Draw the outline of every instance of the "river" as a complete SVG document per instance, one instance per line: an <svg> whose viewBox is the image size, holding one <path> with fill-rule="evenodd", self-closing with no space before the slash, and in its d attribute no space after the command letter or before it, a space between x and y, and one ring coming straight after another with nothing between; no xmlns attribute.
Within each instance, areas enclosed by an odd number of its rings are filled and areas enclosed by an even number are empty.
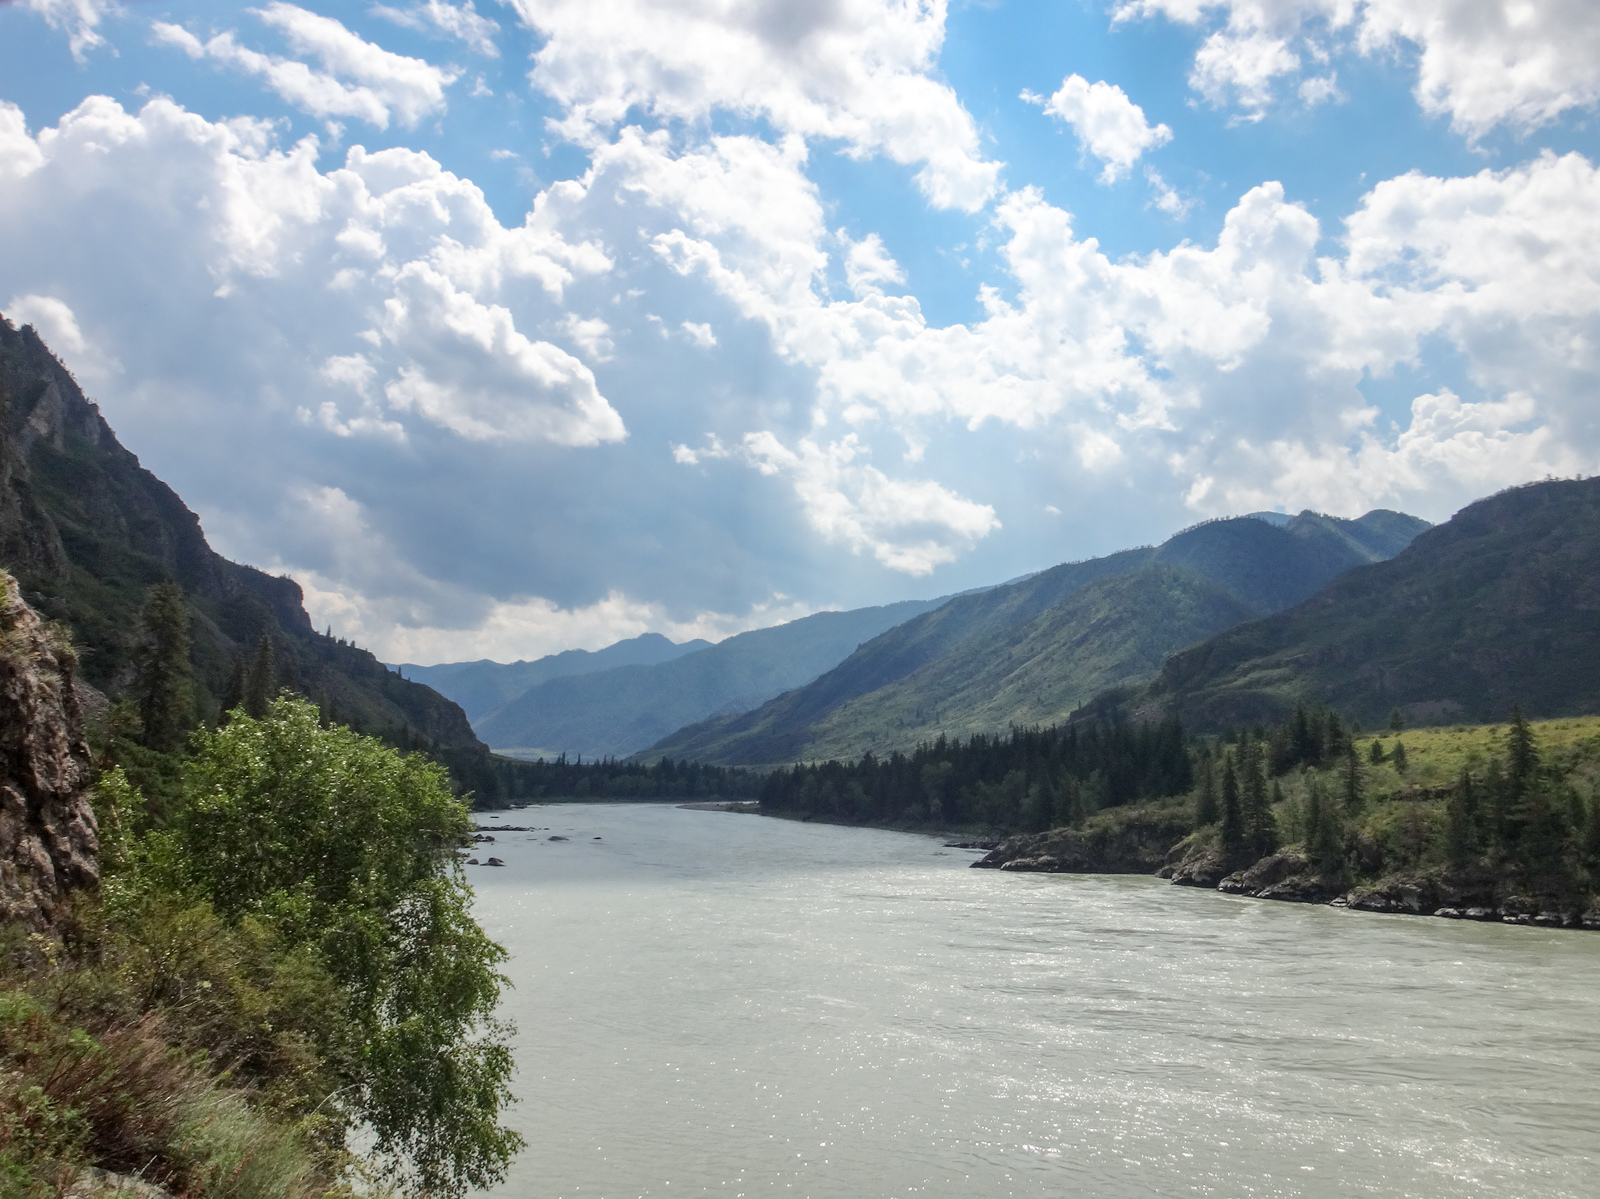
<svg viewBox="0 0 1600 1199"><path fill-rule="evenodd" d="M504 834L477 852L502 857L505 869L470 867L480 921L510 950L506 1012L518 1022L515 1125L529 1143L497 1195L525 1199L783 1195L803 1199L1200 1196L1581 1197L1600 1195L1600 934L1367 914L1237 898L1142 878L1018 874L967 869L975 855L921 836L649 805L542 805L480 822L537 826L548 831Z"/></svg>

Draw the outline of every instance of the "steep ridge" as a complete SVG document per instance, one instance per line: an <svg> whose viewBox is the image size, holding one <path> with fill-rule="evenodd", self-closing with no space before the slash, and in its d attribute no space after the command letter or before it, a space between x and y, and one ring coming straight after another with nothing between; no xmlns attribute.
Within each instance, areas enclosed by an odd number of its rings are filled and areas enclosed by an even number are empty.
<svg viewBox="0 0 1600 1199"><path fill-rule="evenodd" d="M405 677L429 686L461 706L469 721L476 722L541 683L553 678L591 674L621 666L661 664L710 647L712 643L700 638L677 644L659 633L645 633L596 651L568 650L530 661L522 660L507 664L484 660L423 666L406 663L396 667Z"/></svg>
<svg viewBox="0 0 1600 1199"><path fill-rule="evenodd" d="M215 719L238 654L249 654L264 634L273 642L281 681L316 700L358 730L435 750L462 783L489 795L498 786L487 768L488 754L458 706L424 685L399 678L368 652L313 630L296 582L231 562L209 548L197 517L167 485L141 466L30 325L18 329L0 316L0 565L13 572L28 603L46 618L65 622L80 641L82 680L115 697L130 681L139 607L149 585L169 579L181 585L191 611L196 700L201 719Z"/></svg>
<svg viewBox="0 0 1600 1199"><path fill-rule="evenodd" d="M821 612L782 625L741 633L709 648L658 665L621 667L596 673L550 679L476 723L479 735L504 752L555 754L624 755L642 749L682 725L722 712L744 710L811 680L846 657L865 640L945 602L937 598L841 612Z"/></svg>
<svg viewBox="0 0 1600 1199"><path fill-rule="evenodd" d="M1398 706L1412 724L1495 721L1514 700L1532 717L1600 713L1600 479L1535 483L1479 501L1419 537L1393 560L1350 571L1297 607L1238 627L1175 655L1143 692L1106 699L1142 714L1173 712L1200 731L1279 719L1299 702L1320 703L1370 725Z"/></svg>
<svg viewBox="0 0 1600 1199"><path fill-rule="evenodd" d="M779 697L759 709L680 730L647 751L729 764L769 764L908 748L939 733L1001 732L1011 724L1058 721L1102 688L1148 678L1172 651L1256 615L1302 599L1346 569L1391 555L1428 524L1400 513L1375 512L1351 522L1307 512L1278 525L1250 517L1212 521L1181 532L1162 545L1053 568L1014 584L957 599L874 640L810 685Z"/></svg>

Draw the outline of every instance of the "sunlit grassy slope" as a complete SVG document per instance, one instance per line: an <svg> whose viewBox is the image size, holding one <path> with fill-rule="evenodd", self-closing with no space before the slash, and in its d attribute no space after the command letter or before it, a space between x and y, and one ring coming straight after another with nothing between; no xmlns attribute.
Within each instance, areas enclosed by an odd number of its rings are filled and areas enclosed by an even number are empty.
<svg viewBox="0 0 1600 1199"><path fill-rule="evenodd" d="M1455 783L1464 768L1478 775L1491 756L1505 757L1506 724L1461 725L1369 734L1356 738L1357 750L1368 773L1368 784L1373 797L1391 796L1411 789L1440 787ZM1589 716L1530 722L1543 760L1562 768L1582 792L1600 782L1600 716ZM1392 756L1397 741L1405 745L1407 763L1403 773L1396 769ZM1382 765L1369 762L1372 740L1380 741L1386 754Z"/></svg>

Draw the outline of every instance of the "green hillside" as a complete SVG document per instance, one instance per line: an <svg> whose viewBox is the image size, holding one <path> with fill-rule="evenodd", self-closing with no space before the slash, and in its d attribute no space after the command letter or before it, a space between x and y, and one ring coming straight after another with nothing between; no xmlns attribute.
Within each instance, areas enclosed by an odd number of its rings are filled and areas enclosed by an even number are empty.
<svg viewBox="0 0 1600 1199"><path fill-rule="evenodd" d="M1600 479L1538 482L1479 501L1421 536L1393 560L1350 572L1295 609L1241 626L1175 655L1143 693L1118 699L1140 714L1175 713L1196 730L1279 720L1299 702L1320 704L1372 726L1398 706L1412 725L1491 721L1501 716L1514 700L1533 718L1600 713Z"/></svg>
<svg viewBox="0 0 1600 1199"><path fill-rule="evenodd" d="M192 655L196 704L201 720L215 721L239 656L250 657L263 635L273 644L279 682L313 699L342 722L400 745L427 747L449 763L457 781L489 799L506 789L505 775L516 763L494 764L458 706L423 685L400 678L366 651L313 630L296 582L226 560L209 548L197 517L169 487L140 465L29 325L18 329L0 317L0 566L14 574L30 606L67 625L80 645L82 680L115 700L128 685L139 636L137 616L148 586L170 580L181 585L192 617Z"/></svg>
<svg viewBox="0 0 1600 1199"><path fill-rule="evenodd" d="M1063 719L1101 689L1149 678L1171 652L1223 629L1304 598L1346 569L1391 556L1427 523L1398 513L1374 512L1354 522L1305 512L1280 525L1249 517L1208 522L1174 536L1160 547L1135 549L1087 562L1062 565L1009 585L957 598L874 639L822 677L759 708L680 730L647 751L731 764L770 764L905 749L942 732L962 736Z"/></svg>
<svg viewBox="0 0 1600 1199"><path fill-rule="evenodd" d="M643 749L673 730L717 713L750 709L784 691L814 679L867 640L944 602L913 601L843 612L822 612L782 625L739 634L709 648L656 665L625 666L594 673L549 679L474 724L479 734L501 752L549 756L557 754L624 755Z"/></svg>

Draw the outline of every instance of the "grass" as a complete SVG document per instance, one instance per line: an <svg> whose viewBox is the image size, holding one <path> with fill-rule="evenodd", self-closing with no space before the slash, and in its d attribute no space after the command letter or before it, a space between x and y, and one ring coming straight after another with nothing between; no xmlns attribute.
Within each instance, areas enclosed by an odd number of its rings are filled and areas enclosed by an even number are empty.
<svg viewBox="0 0 1600 1199"><path fill-rule="evenodd" d="M1463 768L1479 775L1491 756L1505 756L1507 725L1501 724L1469 726L1460 725L1368 734L1356 738L1356 746L1367 775L1368 787L1373 798L1390 797L1413 789L1443 787L1456 783ZM1547 763L1560 766L1581 791L1592 791L1600 778L1600 715L1530 722L1541 756ZM1406 746L1407 766L1404 772L1397 771L1391 757L1397 740ZM1382 764L1372 764L1369 757L1373 740L1381 742L1386 756Z"/></svg>

